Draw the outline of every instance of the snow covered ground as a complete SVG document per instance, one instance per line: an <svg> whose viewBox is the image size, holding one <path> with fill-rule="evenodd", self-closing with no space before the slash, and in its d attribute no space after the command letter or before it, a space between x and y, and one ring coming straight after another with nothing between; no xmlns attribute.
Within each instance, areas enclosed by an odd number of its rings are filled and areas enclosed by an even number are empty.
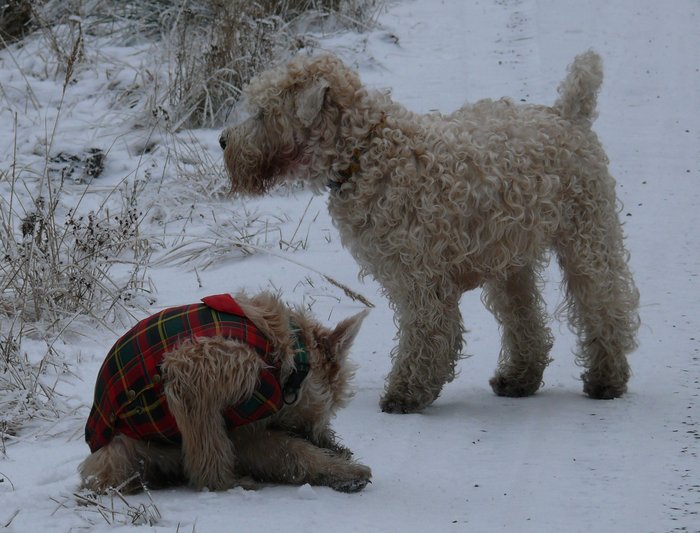
<svg viewBox="0 0 700 533"><path fill-rule="evenodd" d="M162 531L398 531L637 532L700 531L700 285L700 4L695 0L654 1L648 0L477 0L393 1L379 18L380 28L368 33L319 36L322 46L358 67L367 85L391 88L395 98L416 111L452 111L467 100L506 95L528 102L552 103L566 67L576 54L592 47L605 58L605 78L595 127L606 147L618 185L632 266L642 297L640 347L631 357L634 375L624 399L597 402L584 396L572 353L574 342L564 323L554 321L555 345L543 388L530 399L497 398L487 386L499 353L499 335L493 319L482 307L478 293L464 295L461 307L468 330L466 351L473 356L461 362L459 376L430 408L417 415L381 414L378 405L395 332L392 315L374 280L357 281L357 265L342 246L325 209L325 198L300 190L253 201L228 201L211 209L252 210L281 222L270 239L300 244L277 252L332 276L375 303L353 348L353 358L359 365L356 397L334 422L346 445L373 470L373 483L360 494L347 495L316 487L270 487L259 491L197 492L184 487L128 497L129 506L159 511L160 518L152 529ZM0 457L0 526L12 531L113 530L130 521L122 516L106 517L76 505L72 493L78 485L77 465L89 453L81 434L99 364L118 334L91 330L62 347L76 375L63 378L62 388L78 411L53 424L41 423L7 444L6 455ZM195 301L206 294L243 289L277 288L289 302L306 302L323 321L334 322L362 308L313 271L275 256L257 254L194 271L190 265L154 267L150 273L158 292L155 308ZM143 158L133 155L139 132L116 131L113 110L106 110L105 79L82 79L68 88L58 151L100 143L111 148L100 190L149 165L154 176L168 168L159 151ZM12 59L0 51L0 80L4 105L28 99L27 83L40 102L55 101L61 84L42 80L35 59L18 50ZM28 156L56 112L43 105L39 121L19 112L17 133L18 157ZM0 111L0 169L11 166L14 139L11 110ZM220 165L216 131L196 131L193 135ZM552 267L546 295L551 312L559 302L559 273ZM123 59L138 58L138 51L115 48L100 51ZM195 217L186 229L192 236L201 233L207 217ZM110 504L118 511L127 509L121 501ZM15 61L29 74L18 76ZM162 191L164 210L168 205L166 189Z"/></svg>

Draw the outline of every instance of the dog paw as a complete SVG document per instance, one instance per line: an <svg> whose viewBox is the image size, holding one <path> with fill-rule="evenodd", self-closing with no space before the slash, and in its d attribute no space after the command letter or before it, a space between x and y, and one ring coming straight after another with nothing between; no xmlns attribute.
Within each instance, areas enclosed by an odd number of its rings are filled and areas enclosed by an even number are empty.
<svg viewBox="0 0 700 533"><path fill-rule="evenodd" d="M386 413L399 414L404 414L415 413L420 411L431 402L419 402L412 399L406 399L393 397L389 395L387 395L380 400L381 410Z"/></svg>
<svg viewBox="0 0 700 533"><path fill-rule="evenodd" d="M620 397L627 392L627 382L630 376L629 368L625 361L624 363L610 369L601 370L595 371L590 369L582 374L581 378L583 382L583 392L593 399L612 399Z"/></svg>
<svg viewBox="0 0 700 533"><path fill-rule="evenodd" d="M618 398L625 394L627 390L626 385L603 383L596 383L584 382L583 392L593 399L601 399L606 400Z"/></svg>
<svg viewBox="0 0 700 533"><path fill-rule="evenodd" d="M498 373L490 379L489 383L494 393L499 396L508 397L524 397L533 395L539 388L541 384L541 379L523 381L514 379L502 374Z"/></svg>
<svg viewBox="0 0 700 533"><path fill-rule="evenodd" d="M358 492L366 487L368 483L372 482L368 479L357 479L355 480L343 480L335 482L330 486L335 490L341 492L349 493L353 493Z"/></svg>
<svg viewBox="0 0 700 533"><path fill-rule="evenodd" d="M357 464L352 466L352 471L346 475L336 477L332 477L329 481L328 486L337 491L341 492L352 493L357 492L365 488L371 481L371 469L365 465Z"/></svg>
<svg viewBox="0 0 700 533"><path fill-rule="evenodd" d="M239 487L247 491L254 490L258 490L264 486L264 485L260 483L251 477L247 476L244 476L237 478L234 487Z"/></svg>

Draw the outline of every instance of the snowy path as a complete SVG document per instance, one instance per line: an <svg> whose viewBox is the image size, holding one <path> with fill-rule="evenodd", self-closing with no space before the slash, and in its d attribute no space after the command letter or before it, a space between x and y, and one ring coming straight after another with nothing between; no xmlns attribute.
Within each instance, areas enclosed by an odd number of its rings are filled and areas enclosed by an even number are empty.
<svg viewBox="0 0 700 533"><path fill-rule="evenodd" d="M367 85L392 88L393 96L415 111L452 111L467 100L506 95L530 102L551 103L568 64L578 52L594 47L605 60L605 79L595 128L606 146L619 187L633 268L642 296L641 346L631 359L634 375L628 396L611 402L584 398L571 352L574 340L562 323L553 323L556 342L542 391L530 399L494 397L487 384L499 352L498 330L474 293L465 295L461 307L469 331L466 351L474 356L460 363L461 374L429 409L418 415L391 416L379 412L378 404L395 332L391 314L374 281L357 282L357 265L341 247L321 197L313 199L309 212L319 214L310 230L310 247L293 258L315 266L369 297L377 306L366 320L352 354L360 366L356 380L359 392L349 407L339 414L335 428L358 458L373 468L374 482L361 494L345 495L318 488L271 487L257 492L198 493L182 488L152 494L163 517L156 530L204 531L557 532L641 532L700 531L700 427L697 413L700 408L700 235L700 4L695 0L656 1L455 0L394 2L380 19L383 29L370 34L327 37L321 44L358 66ZM63 508L49 498L67 503L77 482L76 466L87 453L76 418L74 436L23 442L12 447L0 470L15 485L0 484L0 526L19 508L10 531L77 530L89 524L70 502ZM191 273L181 275L166 268L154 273L162 305L173 304L230 286L232 268L237 283L252 290L272 282L291 300L299 300L298 286L309 272L286 262L257 256L242 262L200 273L202 289ZM75 395L89 402L93 378L101 358L99 346L85 344ZM291 212L290 234L310 200L305 193L291 198L275 197L257 202L269 211ZM357 311L358 305L319 296L313 310L329 322ZM552 267L547 295L550 312L557 306L558 272ZM110 529L99 516L90 517L95 529ZM201 137L216 142L216 132L203 132ZM144 495L129 500L149 504Z"/></svg>

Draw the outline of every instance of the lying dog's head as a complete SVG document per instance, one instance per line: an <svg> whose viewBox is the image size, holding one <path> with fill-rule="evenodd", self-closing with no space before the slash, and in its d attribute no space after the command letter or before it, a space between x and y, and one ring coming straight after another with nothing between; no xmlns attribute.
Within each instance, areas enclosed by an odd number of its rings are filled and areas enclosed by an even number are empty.
<svg viewBox="0 0 700 533"><path fill-rule="evenodd" d="M283 383L287 381L296 368L295 354L302 350L306 352L309 365L308 375L301 383L295 408L300 413L307 409L313 409L314 413L308 413L308 417L327 420L336 410L343 407L354 394L350 384L356 367L348 358L349 351L364 319L369 311L365 310L349 318L343 320L332 328L323 325L308 313L299 308L290 309L283 305L276 296L267 293L262 293L250 298L239 294L236 298L244 312L263 332L281 358L281 375ZM321 417L320 410L325 413Z"/></svg>
<svg viewBox="0 0 700 533"><path fill-rule="evenodd" d="M306 334L309 339L309 350L312 362L309 387L316 389L313 394L324 394L332 412L344 406L353 395L350 383L355 371L355 365L349 361L348 356L351 346L368 311L368 309L340 322L335 328L331 329L311 320Z"/></svg>

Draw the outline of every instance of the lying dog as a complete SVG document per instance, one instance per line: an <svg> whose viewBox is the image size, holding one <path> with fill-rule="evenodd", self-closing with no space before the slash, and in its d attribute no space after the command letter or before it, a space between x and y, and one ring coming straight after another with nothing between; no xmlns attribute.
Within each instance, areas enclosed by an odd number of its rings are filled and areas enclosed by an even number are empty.
<svg viewBox="0 0 700 533"><path fill-rule="evenodd" d="M339 491L354 492L364 488L372 476L369 468L352 460L352 453L338 443L329 422L335 411L350 399L349 382L355 370L346 357L367 310L343 321L331 331L300 311L289 309L268 292L253 297L220 295L203 298L202 303L170 308L141 321L116 342L102 366L97 379L94 402L86 427L86 439L92 453L79 467L83 488L102 493L112 486L128 493L139 489L145 484L155 487L187 482L199 489L222 490L237 486L253 488L260 482L325 485Z"/></svg>

